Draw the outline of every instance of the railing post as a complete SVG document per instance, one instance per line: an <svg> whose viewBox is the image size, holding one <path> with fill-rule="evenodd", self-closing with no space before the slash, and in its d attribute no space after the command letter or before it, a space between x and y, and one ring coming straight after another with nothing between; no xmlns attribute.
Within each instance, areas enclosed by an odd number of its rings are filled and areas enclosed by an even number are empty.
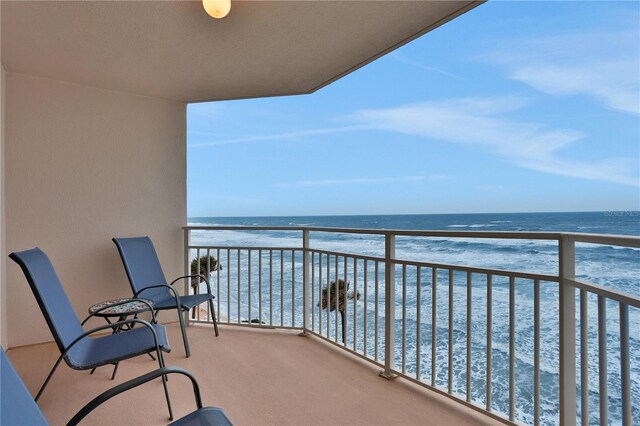
<svg viewBox="0 0 640 426"><path fill-rule="evenodd" d="M559 306L560 310L559 315L560 328L559 333L559 352L560 370L559 397L560 425L576 425L576 315L575 301L576 289L568 280L575 280L575 242L570 236L562 235L559 241Z"/></svg>
<svg viewBox="0 0 640 426"><path fill-rule="evenodd" d="M385 347L384 351L385 355L385 365L384 370L380 372L381 376L387 379L392 379L397 376L391 372L392 367L395 363L395 262L395 235L387 232L385 235Z"/></svg>
<svg viewBox="0 0 640 426"><path fill-rule="evenodd" d="M310 310L309 301L310 296L309 285L309 279L310 255L309 257L310 234L309 230L305 228L303 231L303 331L299 334L302 336L309 336L309 314Z"/></svg>
<svg viewBox="0 0 640 426"><path fill-rule="evenodd" d="M183 237L184 269L184 274L185 276L190 274L190 252L189 247L191 244L191 229L184 229ZM189 283L190 278L185 278L183 288L183 295L188 295ZM188 310L183 312L184 318L184 322L189 326L191 325L189 312Z"/></svg>

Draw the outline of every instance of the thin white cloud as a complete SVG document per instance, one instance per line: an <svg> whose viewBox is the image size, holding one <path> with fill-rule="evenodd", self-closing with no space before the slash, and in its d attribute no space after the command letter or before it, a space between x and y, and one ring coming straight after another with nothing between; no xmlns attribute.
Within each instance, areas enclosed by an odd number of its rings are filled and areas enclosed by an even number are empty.
<svg viewBox="0 0 640 426"><path fill-rule="evenodd" d="M423 176L406 176L402 177L390 177L368 178L333 179L307 180L303 180L287 183L278 183L273 186L280 188L305 187L334 186L361 185L382 184L404 182L418 182L430 179L433 177ZM434 175L432 180L443 180L444 175Z"/></svg>
<svg viewBox="0 0 640 426"><path fill-rule="evenodd" d="M526 65L516 68L512 73L510 77L528 84L537 90L554 96L585 95L593 97L610 108L630 113L640 114L640 102L638 82L637 77L633 77L629 72L640 72L637 61L619 61L614 63L559 67L550 65Z"/></svg>
<svg viewBox="0 0 640 426"><path fill-rule="evenodd" d="M625 158L615 158L597 161L589 163L549 157L543 160L537 159L522 159L515 162L523 167L548 173L571 177L590 179L591 180L614 182L632 186L640 186L640 182L637 177L633 177L633 172L634 166L637 170L637 160Z"/></svg>
<svg viewBox="0 0 640 426"><path fill-rule="evenodd" d="M568 129L553 129L537 123L519 121L509 117L509 113L516 112L526 104L526 100L513 97L498 97L477 99L471 98L446 100L438 102L428 102L384 109L358 111L353 117L356 122L368 126L375 126L379 129L465 145L505 157L512 163L522 167L548 173L579 178L618 183L627 185L640 186L640 182L634 175L637 164L631 159L609 159L589 163L560 158L561 151L568 146L577 142L586 137L583 133Z"/></svg>
<svg viewBox="0 0 640 426"><path fill-rule="evenodd" d="M637 53L640 49L640 27L629 30L604 32L565 34L525 40L511 40L507 42L508 46L492 53L488 58L493 61L507 67L510 78L527 84L539 91L554 96L567 96L582 95L587 96L601 103L608 108L629 113L640 114L640 57Z"/></svg>
<svg viewBox="0 0 640 426"><path fill-rule="evenodd" d="M188 148L198 148L219 145L266 141L279 141L298 140L302 138L323 135L349 132L365 130L371 129L371 126L363 125L353 125L349 126L333 127L326 128L312 129L263 135L253 135L245 137L219 140L201 143L197 143L188 145Z"/></svg>
<svg viewBox="0 0 640 426"><path fill-rule="evenodd" d="M388 56L392 58L398 62L430 72L440 74L454 79L461 80L468 80L460 76L438 68L429 66L422 63L418 61L408 58L404 55L396 51L395 51L388 54Z"/></svg>

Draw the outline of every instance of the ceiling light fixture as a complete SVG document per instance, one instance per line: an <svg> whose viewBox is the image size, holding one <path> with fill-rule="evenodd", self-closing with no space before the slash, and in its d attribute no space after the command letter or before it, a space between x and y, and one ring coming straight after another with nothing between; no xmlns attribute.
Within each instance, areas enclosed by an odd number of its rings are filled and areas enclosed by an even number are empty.
<svg viewBox="0 0 640 426"><path fill-rule="evenodd" d="M211 17L219 19L225 17L229 12L231 8L231 0L203 0L202 2L205 10Z"/></svg>

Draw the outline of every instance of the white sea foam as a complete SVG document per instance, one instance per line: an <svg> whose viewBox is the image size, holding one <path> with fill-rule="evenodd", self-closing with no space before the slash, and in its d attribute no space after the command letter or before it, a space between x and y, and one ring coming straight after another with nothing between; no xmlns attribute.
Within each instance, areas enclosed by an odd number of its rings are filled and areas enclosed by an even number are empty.
<svg viewBox="0 0 640 426"><path fill-rule="evenodd" d="M493 227L497 226L493 223L489 223L491 224L476 224L462 225L458 224L454 225L448 225L449 228L478 228Z"/></svg>

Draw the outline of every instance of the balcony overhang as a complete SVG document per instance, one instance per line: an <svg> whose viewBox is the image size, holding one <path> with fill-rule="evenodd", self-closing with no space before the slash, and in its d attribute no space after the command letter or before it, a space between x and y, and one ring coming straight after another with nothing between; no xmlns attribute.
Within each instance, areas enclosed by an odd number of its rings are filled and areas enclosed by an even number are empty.
<svg viewBox="0 0 640 426"><path fill-rule="evenodd" d="M23 73L83 85L187 102L248 98L311 93L477 6L482 2L462 1L235 1L229 16L216 21L207 15L198 1L127 2L41 2L1 1L2 63L8 72Z"/></svg>

